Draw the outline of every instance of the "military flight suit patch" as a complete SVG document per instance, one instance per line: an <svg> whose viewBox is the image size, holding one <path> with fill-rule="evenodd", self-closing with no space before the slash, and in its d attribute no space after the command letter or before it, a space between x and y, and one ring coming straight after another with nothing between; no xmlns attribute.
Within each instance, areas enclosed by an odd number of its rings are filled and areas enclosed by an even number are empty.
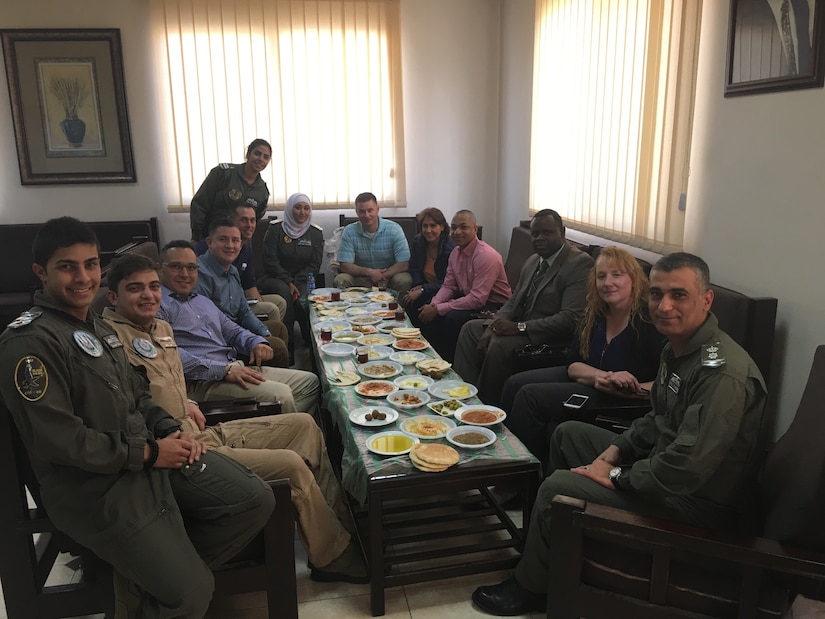
<svg viewBox="0 0 825 619"><path fill-rule="evenodd" d="M73 333L73 338L75 342L81 350L90 356L97 358L101 357L103 353L103 349L100 341L92 334L86 331L82 331L78 330Z"/></svg>
<svg viewBox="0 0 825 619"><path fill-rule="evenodd" d="M16 329L29 324L43 313L41 309L33 308L22 313L10 323L7 325L9 328Z"/></svg>
<svg viewBox="0 0 825 619"><path fill-rule="evenodd" d="M142 338L134 338L132 342L134 348L136 352L145 358L150 359L156 358L158 356L158 352L155 346L148 339Z"/></svg>
<svg viewBox="0 0 825 619"><path fill-rule="evenodd" d="M18 363L15 369L14 379L16 388L22 397L31 402L38 401L46 392L48 385L48 375L45 366L41 360L37 357L28 355L22 358Z"/></svg>
<svg viewBox="0 0 825 619"><path fill-rule="evenodd" d="M670 377L668 383L668 387L673 393L678 394L681 382L681 378L673 372Z"/></svg>
<svg viewBox="0 0 825 619"><path fill-rule="evenodd" d="M111 334L104 337L103 339L110 349L116 349L123 346L123 345L120 341L116 335Z"/></svg>
<svg viewBox="0 0 825 619"><path fill-rule="evenodd" d="M231 200L235 201L240 199L243 195L241 191L237 188L233 188L229 190L228 194Z"/></svg>

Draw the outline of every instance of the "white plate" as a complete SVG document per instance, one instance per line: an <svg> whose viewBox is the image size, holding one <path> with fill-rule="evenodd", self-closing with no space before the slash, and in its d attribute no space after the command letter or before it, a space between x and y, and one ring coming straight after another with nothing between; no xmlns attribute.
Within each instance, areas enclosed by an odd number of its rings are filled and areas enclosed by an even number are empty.
<svg viewBox="0 0 825 619"><path fill-rule="evenodd" d="M343 330L338 331L333 331L332 336L333 341L341 343L352 344L354 345L357 341L363 334L353 331Z"/></svg>
<svg viewBox="0 0 825 619"><path fill-rule="evenodd" d="M358 301L360 303L368 303L369 301L368 297L365 297L363 293L355 291L348 290L341 292L341 299L348 301L351 303L354 301Z"/></svg>
<svg viewBox="0 0 825 619"><path fill-rule="evenodd" d="M370 288L366 287L358 286L355 286L344 289L348 292L356 292L361 294L365 294L369 292L370 292Z"/></svg>
<svg viewBox="0 0 825 619"><path fill-rule="evenodd" d="M389 358L393 361L400 363L403 365L411 365L426 358L426 354L416 351L398 351L391 354Z"/></svg>
<svg viewBox="0 0 825 619"><path fill-rule="evenodd" d="M383 333L391 333L392 329L397 328L408 328L407 322L394 321L390 321L381 323L377 328Z"/></svg>
<svg viewBox="0 0 825 619"><path fill-rule="evenodd" d="M360 374L371 379L387 379L396 376L402 372L403 368L400 364L391 361L383 360L377 361L370 361L366 363L358 365L357 369ZM380 374L371 374L367 371L378 366L385 367L390 371Z"/></svg>
<svg viewBox="0 0 825 619"><path fill-rule="evenodd" d="M389 358L394 350L386 346L379 346L367 346L368 352L368 361L374 361Z"/></svg>
<svg viewBox="0 0 825 619"><path fill-rule="evenodd" d="M420 443L420 439L398 431L387 431L377 433L369 438L366 443L368 450L378 455L393 456L408 454L413 444ZM394 441L396 445L388 444ZM398 447L398 449L390 449L393 447Z"/></svg>
<svg viewBox="0 0 825 619"><path fill-rule="evenodd" d="M459 400L453 399L448 400L444 400L436 401L428 403L427 407L435 413L444 416L453 416L454 412L464 406L464 403ZM442 412L443 406L446 402L454 402L458 405L453 408L446 408L446 412Z"/></svg>
<svg viewBox="0 0 825 619"><path fill-rule="evenodd" d="M364 325L375 325L380 322L380 319L367 315L351 315L347 318L351 324Z"/></svg>
<svg viewBox="0 0 825 619"><path fill-rule="evenodd" d="M349 417L351 422L361 426L370 427L378 427L388 425L392 423L398 419L399 413L393 408L381 406L373 406L371 407L364 407L358 408L350 412ZM377 410L387 415L386 419L380 420L374 420L366 421L365 416L375 410Z"/></svg>
<svg viewBox="0 0 825 619"><path fill-rule="evenodd" d="M462 400L476 395L479 391L475 386L465 382L456 380L442 380L435 383L428 388L429 393L434 396L443 400L452 399ZM447 392L449 390L462 387L466 386L470 392L465 395L455 395Z"/></svg>
<svg viewBox="0 0 825 619"><path fill-rule="evenodd" d="M347 306L349 307L345 310L346 315L350 317L359 316L365 316L369 315L369 311L361 307L351 307Z"/></svg>
<svg viewBox="0 0 825 619"><path fill-rule="evenodd" d="M318 312L321 316L337 318L339 317L343 318L346 314L343 310L335 309L322 309Z"/></svg>
<svg viewBox="0 0 825 619"><path fill-rule="evenodd" d="M419 415L419 416L408 418L400 422L399 427L403 432L412 436L428 440L441 438L445 437L449 430L455 427L455 422L450 419L432 415ZM436 424L435 434L423 434L414 427L416 424Z"/></svg>
<svg viewBox="0 0 825 619"><path fill-rule="evenodd" d="M333 332L350 329L350 323L346 321L325 320L327 321L318 321L314 326L314 332L319 333L322 328L327 327L331 328Z"/></svg>
<svg viewBox="0 0 825 619"><path fill-rule="evenodd" d="M326 375L332 387L341 387L354 385L360 382L361 379L359 375L353 372L338 370ZM338 380L336 381L330 380L332 376Z"/></svg>
<svg viewBox="0 0 825 619"><path fill-rule="evenodd" d="M321 349L325 354L336 357L350 356L354 353L355 347L351 345L342 343L329 343L321 346Z"/></svg>
<svg viewBox="0 0 825 619"><path fill-rule="evenodd" d="M376 302L390 302L395 300L395 296L391 293L386 291L377 291L373 292L367 293L367 296Z"/></svg>
<svg viewBox="0 0 825 619"><path fill-rule="evenodd" d="M388 302L371 302L364 307L369 311L389 310ZM396 310L390 310L394 313Z"/></svg>
<svg viewBox="0 0 825 619"><path fill-rule="evenodd" d="M393 344L396 340L393 336L385 334L377 333L375 334L369 334L359 337L358 343L362 345L378 345L387 346Z"/></svg>
<svg viewBox="0 0 825 619"><path fill-rule="evenodd" d="M465 405L454 412L454 417L463 423L475 426L491 426L502 422L507 416L504 410L494 406L480 404L478 405ZM465 414L474 410L480 410L490 412L496 415L497 419L495 421L485 422L475 422L464 419Z"/></svg>
<svg viewBox="0 0 825 619"><path fill-rule="evenodd" d="M350 306L349 302L341 300L343 301L327 302L323 303L323 309L333 309L346 310Z"/></svg>
<svg viewBox="0 0 825 619"><path fill-rule="evenodd" d="M405 338L401 339L397 339L392 343L393 347L399 350L408 351L418 351L427 349L429 346L428 342L425 340L417 338ZM417 348L404 348L405 343L409 342L420 342L420 344L416 344Z"/></svg>
<svg viewBox="0 0 825 619"><path fill-rule="evenodd" d="M396 310L383 309L378 310L374 310L370 311L370 315L374 316L378 318L382 321L386 320L390 320L394 318L396 314Z"/></svg>
<svg viewBox="0 0 825 619"><path fill-rule="evenodd" d="M387 396L387 400L391 405L404 410L417 408L423 406L430 400L430 396L426 392L418 390L411 390L400 390L390 394ZM415 403L404 403L404 397L417 397L418 401Z"/></svg>
<svg viewBox="0 0 825 619"><path fill-rule="evenodd" d="M400 376L393 381L400 389L415 390L426 390L429 386L435 382L432 378L426 376L412 375L407 375L405 376Z"/></svg>
<svg viewBox="0 0 825 619"><path fill-rule="evenodd" d="M357 385L355 388L356 393L364 397L373 398L384 398L391 393L398 390L398 389L392 382L383 380L365 380ZM383 388L380 393L365 393L365 390L372 385L379 385Z"/></svg>
<svg viewBox="0 0 825 619"><path fill-rule="evenodd" d="M458 447L469 449L480 449L488 446L494 443L497 438L495 432L485 427L459 426L450 430L446 436L447 441ZM460 434L465 434L469 432L476 432L482 434L487 437L487 442L476 444L467 444L456 440L456 436Z"/></svg>

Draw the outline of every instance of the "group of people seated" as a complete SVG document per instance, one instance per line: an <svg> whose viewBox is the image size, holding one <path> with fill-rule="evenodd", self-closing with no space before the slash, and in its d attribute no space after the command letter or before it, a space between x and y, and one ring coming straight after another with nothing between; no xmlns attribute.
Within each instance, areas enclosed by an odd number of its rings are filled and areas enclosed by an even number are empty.
<svg viewBox="0 0 825 619"><path fill-rule="evenodd" d="M283 221L269 226L265 240L265 272L256 278L249 243L270 195L259 175L272 153L266 141L255 140L241 165L222 164L211 171L192 201L192 239L171 241L161 249L160 264L134 253L116 258L108 272L108 307L100 317L90 309L101 282L99 245L90 227L65 216L45 223L33 245L33 268L43 285L32 306L0 336L0 402L11 412L39 480L43 500L56 526L115 567L117 604L137 616L203 616L214 588L211 571L231 559L263 526L273 508L273 497L262 481L289 477L300 532L316 581L367 582L367 570L352 536L354 529L314 417L321 386L315 374L288 368L292 322L303 309L308 273L319 271L324 235L311 224L311 201L303 193L290 196ZM537 212L529 222L533 250L511 290L499 253L479 239L474 213L460 209L448 225L442 211L431 207L418 214L419 232L410 247L399 225L380 217L376 196L365 192L355 199L357 222L345 228L338 253L337 287L384 285L396 291L411 320L465 380L478 386L481 400L506 408L508 426L543 463L547 476L539 491L522 559L512 579L474 591L473 600L483 611L498 615L526 614L545 606L551 500L557 493L706 526L732 526L752 503L762 445L766 385L749 355L717 327L707 265L697 256L680 252L660 259L647 277L634 257L618 247L604 248L595 261L567 241L561 216L549 209ZM648 402L652 410L620 435L576 420L577 410L563 404L574 393L604 405L634 399ZM281 404L282 414L209 426L197 402L242 397ZM513 353L526 345L570 344L568 365L514 374ZM548 445L546 424L557 425Z"/></svg>

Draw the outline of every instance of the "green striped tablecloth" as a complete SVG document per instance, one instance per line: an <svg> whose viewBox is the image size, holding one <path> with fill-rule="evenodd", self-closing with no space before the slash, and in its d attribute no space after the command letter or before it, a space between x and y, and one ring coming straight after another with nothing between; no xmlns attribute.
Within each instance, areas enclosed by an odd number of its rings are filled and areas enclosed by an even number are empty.
<svg viewBox="0 0 825 619"><path fill-rule="evenodd" d="M399 420L387 426L365 428L349 421L350 411L366 406L392 406L384 398L365 398L356 393L354 386L341 387L330 384L328 377L340 369L357 373L357 365L354 357L335 357L324 354L320 349L320 335L313 329L315 340L315 351L324 391L323 405L330 413L333 423L341 434L344 450L342 461L342 482L345 489L363 505L366 501L368 479L381 475L419 473L407 455L388 457L375 455L366 448L366 440L377 432L398 429L398 424L405 418L426 414L434 414L425 406L410 410L399 410ZM458 465L475 460L528 461L538 461L502 423L490 428L496 432L498 440L490 446L480 449L469 449L457 448L461 458ZM410 375L421 374L414 365L405 365L403 373ZM311 321L313 328L319 317L314 307L311 311ZM462 380L459 375L451 370L444 379ZM440 357L431 347L422 352L433 358ZM481 404L479 398L474 397L463 400L469 404ZM433 441L449 444L444 438Z"/></svg>

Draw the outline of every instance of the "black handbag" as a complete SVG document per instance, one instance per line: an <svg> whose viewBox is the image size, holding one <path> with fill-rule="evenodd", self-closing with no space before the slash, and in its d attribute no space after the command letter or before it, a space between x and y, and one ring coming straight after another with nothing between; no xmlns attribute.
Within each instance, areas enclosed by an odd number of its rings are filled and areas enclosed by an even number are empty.
<svg viewBox="0 0 825 619"><path fill-rule="evenodd" d="M513 372L515 373L535 369L567 365L568 361L569 346L544 344L537 346L531 344L527 344L522 348L514 351L513 360Z"/></svg>

